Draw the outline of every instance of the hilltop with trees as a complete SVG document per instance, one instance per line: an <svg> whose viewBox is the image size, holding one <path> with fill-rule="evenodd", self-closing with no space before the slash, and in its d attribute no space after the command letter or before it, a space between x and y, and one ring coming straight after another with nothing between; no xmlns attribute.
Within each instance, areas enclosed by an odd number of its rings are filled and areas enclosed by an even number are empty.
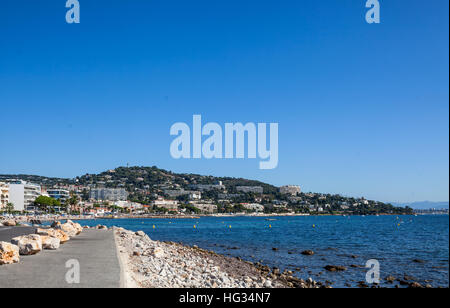
<svg viewBox="0 0 450 308"><path fill-rule="evenodd" d="M195 190L196 185L216 185L220 182L224 189L213 189L201 191L202 199L217 205L218 213L249 212L241 204L256 203L263 205L265 213L284 213L288 212L320 214L343 214L364 215L387 214L412 214L412 209L408 207L396 207L390 204L372 200L367 200L362 197L347 197L338 195L315 193L301 193L294 196L280 193L278 187L258 181L240 178L207 176L198 174L176 173L154 167L121 167L96 174L87 174L70 179L51 178L29 175L0 175L0 180L10 178L21 179L43 185L48 187L54 185L74 185L84 187L81 198L85 200L89 197L88 190L93 187L118 188L125 188L129 194L128 200L144 204L148 204L159 196L169 199L177 199L187 209L192 209L186 196L170 197L166 191L186 191ZM262 188L263 193L246 192L238 191L237 186L256 186ZM47 210L58 205L52 204L43 198L38 199L38 204ZM66 206L70 206L77 201L72 197ZM195 208L191 212L198 212Z"/></svg>

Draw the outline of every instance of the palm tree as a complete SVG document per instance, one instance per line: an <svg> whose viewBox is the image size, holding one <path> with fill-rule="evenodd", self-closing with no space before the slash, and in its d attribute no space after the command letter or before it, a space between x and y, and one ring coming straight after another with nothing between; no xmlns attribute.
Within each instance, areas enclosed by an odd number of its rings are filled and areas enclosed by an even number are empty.
<svg viewBox="0 0 450 308"><path fill-rule="evenodd" d="M67 201L67 204L69 207L70 212L72 213L75 209L76 206L78 205L79 201L77 196L73 194L72 195Z"/></svg>
<svg viewBox="0 0 450 308"><path fill-rule="evenodd" d="M12 203L7 203L6 207L5 208L5 209L9 215L10 214L14 211L14 204Z"/></svg>

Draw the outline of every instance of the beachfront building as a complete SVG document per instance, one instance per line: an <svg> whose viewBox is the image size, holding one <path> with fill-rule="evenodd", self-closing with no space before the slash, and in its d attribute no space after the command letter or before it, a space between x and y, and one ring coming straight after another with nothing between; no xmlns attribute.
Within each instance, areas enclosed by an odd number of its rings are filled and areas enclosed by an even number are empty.
<svg viewBox="0 0 450 308"><path fill-rule="evenodd" d="M143 206L142 204L130 201L117 201L113 203L113 205L123 209L126 209L131 212L143 208Z"/></svg>
<svg viewBox="0 0 450 308"><path fill-rule="evenodd" d="M236 190L241 192L248 193L257 193L262 194L263 192L263 187L259 186L236 186Z"/></svg>
<svg viewBox="0 0 450 308"><path fill-rule="evenodd" d="M59 200L63 205L66 201L66 200L70 198L70 194L68 190L63 189L59 189L55 188L57 189L48 189L47 192L48 196L57 200Z"/></svg>
<svg viewBox="0 0 450 308"><path fill-rule="evenodd" d="M128 196L128 192L125 189L121 188L94 188L96 189L91 189L90 194L90 198L92 199L106 201L123 201L127 200Z"/></svg>
<svg viewBox="0 0 450 308"><path fill-rule="evenodd" d="M281 194L286 194L290 195L295 196L301 193L301 189L300 186L296 185L287 185L279 187L279 190Z"/></svg>
<svg viewBox="0 0 450 308"><path fill-rule="evenodd" d="M263 212L264 210L264 206L260 204L255 203L247 204L243 203L245 204L241 204L248 210L258 212Z"/></svg>
<svg viewBox="0 0 450 308"><path fill-rule="evenodd" d="M217 212L217 205L215 204L209 203L205 203L191 202L191 204L195 207L199 209L203 212L210 214Z"/></svg>
<svg viewBox="0 0 450 308"><path fill-rule="evenodd" d="M166 200L162 198L158 198L158 199L151 202L151 205L160 208L164 208L170 211L177 211L178 209L178 201L174 200Z"/></svg>
<svg viewBox="0 0 450 308"><path fill-rule="evenodd" d="M7 183L1 182L0 183L0 210L4 209L8 204L9 202L9 186Z"/></svg>
<svg viewBox="0 0 450 308"><path fill-rule="evenodd" d="M27 182L25 181L20 180L14 181L9 182L9 202L13 204L14 210L19 211L35 211L34 202L41 194L41 186L37 184Z"/></svg>

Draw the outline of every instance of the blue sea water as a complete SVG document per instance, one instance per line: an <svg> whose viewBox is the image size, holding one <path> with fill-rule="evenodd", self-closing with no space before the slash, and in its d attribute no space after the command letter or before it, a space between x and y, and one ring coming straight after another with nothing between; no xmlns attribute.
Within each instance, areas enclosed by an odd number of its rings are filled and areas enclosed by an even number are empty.
<svg viewBox="0 0 450 308"><path fill-rule="evenodd" d="M142 230L155 240L180 242L190 245L194 245L229 256L237 257L254 262L259 261L264 264L282 269L297 270L295 274L304 279L311 277L317 281L331 281L334 287L357 286L359 281L365 281L367 269L364 267L369 259L379 260L382 286L392 286L384 283L384 278L389 275L402 279L405 274L424 284L428 283L435 287L449 287L449 215L429 215L422 216L318 216L275 217L270 221L263 217L203 217L196 219L121 219L109 220L101 219L80 221L82 225L94 226L98 224L121 227L135 231ZM339 265L346 266L348 270L341 272L328 272L323 268L327 265ZM315 251L314 256L305 256L300 253L306 249ZM423 261L422 263L414 262L415 258ZM356 269L350 265L362 266Z"/></svg>

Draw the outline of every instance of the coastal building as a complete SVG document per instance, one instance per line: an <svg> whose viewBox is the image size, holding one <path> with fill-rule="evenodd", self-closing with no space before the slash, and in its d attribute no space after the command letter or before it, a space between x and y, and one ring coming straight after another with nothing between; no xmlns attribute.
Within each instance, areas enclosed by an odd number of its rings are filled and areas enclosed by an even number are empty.
<svg viewBox="0 0 450 308"><path fill-rule="evenodd" d="M290 195L295 196L301 193L301 189L300 186L294 185L287 185L279 187L279 190L281 194L286 194Z"/></svg>
<svg viewBox="0 0 450 308"><path fill-rule="evenodd" d="M4 209L7 205L9 202L9 186L7 183L1 182L0 183L0 210Z"/></svg>
<svg viewBox="0 0 450 308"><path fill-rule="evenodd" d="M199 191L193 191L181 189L176 189L178 190L164 190L164 193L170 197L172 198L176 198L180 196L188 195L189 199L201 199L201 192Z"/></svg>
<svg viewBox="0 0 450 308"><path fill-rule="evenodd" d="M193 191L189 193L189 199L192 200L200 200L202 197L201 192L197 191Z"/></svg>
<svg viewBox="0 0 450 308"><path fill-rule="evenodd" d="M19 180L20 181L13 181L9 182L9 201L14 205L14 210L19 211L35 211L34 203L35 199L41 195L41 187L40 185Z"/></svg>
<svg viewBox="0 0 450 308"><path fill-rule="evenodd" d="M254 203L250 203L252 204L241 204L248 210L258 212L263 212L264 210L264 206L260 204Z"/></svg>
<svg viewBox="0 0 450 308"><path fill-rule="evenodd" d="M236 190L241 192L248 193L257 193L262 194L263 192L263 187L259 186L236 186Z"/></svg>
<svg viewBox="0 0 450 308"><path fill-rule="evenodd" d="M362 197L361 202L363 205L369 205L369 201L363 198Z"/></svg>
<svg viewBox="0 0 450 308"><path fill-rule="evenodd" d="M48 189L47 192L48 196L57 200L59 200L63 205L66 201L66 200L70 198L70 194L68 190L63 189L59 189L55 188L57 189Z"/></svg>
<svg viewBox="0 0 450 308"><path fill-rule="evenodd" d="M236 194L220 193L222 194L218 194L218 198L221 199L230 199L237 198L243 195L241 194Z"/></svg>
<svg viewBox="0 0 450 308"><path fill-rule="evenodd" d="M127 200L128 196L128 192L125 189L121 188L94 188L96 189L91 189L90 194L90 198L92 199L106 201L123 201Z"/></svg>
<svg viewBox="0 0 450 308"><path fill-rule="evenodd" d="M197 184L191 185L192 189L195 189L201 191L221 190L225 190L227 188L223 185L222 181L219 181L215 184Z"/></svg>
<svg viewBox="0 0 450 308"><path fill-rule="evenodd" d="M217 204L207 203L191 202L191 204L195 207L199 209L203 212L210 214L211 214L217 211Z"/></svg>
<svg viewBox="0 0 450 308"><path fill-rule="evenodd" d="M288 200L292 203L298 203L303 201L302 197L293 196L289 196L291 197L288 197Z"/></svg>
<svg viewBox="0 0 450 308"><path fill-rule="evenodd" d="M120 208L127 209L133 211L131 210L139 209L143 208L143 205L139 203L128 201L117 201L113 203L114 205Z"/></svg>
<svg viewBox="0 0 450 308"><path fill-rule="evenodd" d="M86 209L84 212L84 214L88 215L101 216L106 215L110 215L111 213L110 209L105 207L100 207L96 208Z"/></svg>
<svg viewBox="0 0 450 308"><path fill-rule="evenodd" d="M288 202L284 201L277 200L273 200L272 203L273 207L278 208L286 208L286 207L288 204Z"/></svg>
<svg viewBox="0 0 450 308"><path fill-rule="evenodd" d="M151 202L151 205L160 208L164 208L168 210L174 211L178 210L178 201L174 200L166 200L162 198L158 198L158 199Z"/></svg>

